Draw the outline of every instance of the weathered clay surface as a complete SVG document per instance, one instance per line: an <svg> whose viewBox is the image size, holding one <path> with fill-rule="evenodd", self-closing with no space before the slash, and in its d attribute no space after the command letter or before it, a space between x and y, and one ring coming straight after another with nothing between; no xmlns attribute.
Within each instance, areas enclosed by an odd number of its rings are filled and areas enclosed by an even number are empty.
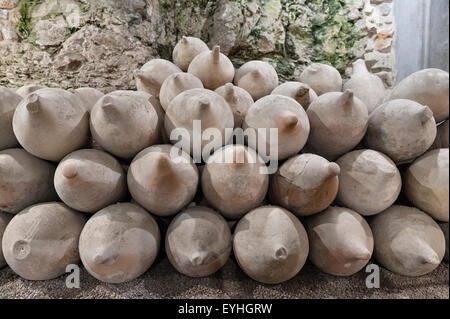
<svg viewBox="0 0 450 319"><path fill-rule="evenodd" d="M89 119L88 112L83 108L82 103L73 93L59 89L48 88L41 89L30 94L18 105L13 118L13 126L14 132L21 146L34 156L51 161L59 161L65 156L71 152L81 148L87 144L89 135Z"/></svg>
<svg viewBox="0 0 450 319"><path fill-rule="evenodd" d="M169 76L163 83L161 87L159 99L162 106L165 111L171 102L175 97L181 93L190 89L199 88L204 88L202 82L195 76L191 74L187 73L174 73Z"/></svg>
<svg viewBox="0 0 450 319"><path fill-rule="evenodd" d="M402 181L400 173L394 162L385 155L379 152L371 150L356 150L340 157L336 162L341 167L340 178L340 185L337 200L344 206L354 210L360 214L366 216L374 215L379 213L390 207L397 199L402 189Z"/></svg>
<svg viewBox="0 0 450 319"><path fill-rule="evenodd" d="M129 281L138 277L148 270L153 263L158 253L160 245L160 232L157 223L149 213L139 206L131 203L120 203L104 208L90 218L81 232L79 248L82 262L90 274L101 281L111 283L121 283Z"/></svg>
<svg viewBox="0 0 450 319"><path fill-rule="evenodd" d="M201 53L195 57L189 66L188 72L201 80L205 88L212 90L214 90L221 86L233 81L235 70L233 64L226 55L220 52L220 46L216 46L210 51L206 51Z"/></svg>
<svg viewBox="0 0 450 319"><path fill-rule="evenodd" d="M92 149L82 149L74 152L65 157L59 164L55 173L54 183L56 191L63 202L70 207L78 211L90 213L95 213L109 205L114 204L124 197L127 191L126 176L119 162L112 156L104 152Z"/></svg>
<svg viewBox="0 0 450 319"><path fill-rule="evenodd" d="M169 145L155 145L140 152L133 160L128 171L127 177L129 190L134 199L141 205L152 213L159 216L167 216L175 214L190 203L194 197L197 190L199 177L197 168L188 154L173 146Z"/></svg>
<svg viewBox="0 0 450 319"><path fill-rule="evenodd" d="M449 148L429 151L417 159L407 170L405 176L405 188L408 199L418 208L429 214L435 219L442 222L449 222Z"/></svg>
<svg viewBox="0 0 450 319"><path fill-rule="evenodd" d="M212 142L204 139L201 140L200 151L204 151L205 146L209 145L213 149L217 149L226 144L231 137L234 126L234 118L230 107L223 97L212 91L205 89L192 89L183 92L173 99L166 111L165 124L166 132L172 143L176 144L184 150L189 151L191 155L195 154L198 150L194 150L194 120L201 120L196 124L201 124L201 133L210 128L215 128L219 130L221 134L220 138L216 139ZM180 134L189 133L189 138L185 136L179 143L180 137L176 130L171 137L172 131L177 128L181 130Z"/></svg>
<svg viewBox="0 0 450 319"><path fill-rule="evenodd" d="M439 225L441 228L444 234L446 243L446 248L444 258L448 263L449 259L449 223L444 223Z"/></svg>
<svg viewBox="0 0 450 319"><path fill-rule="evenodd" d="M147 92L141 91L123 90L113 91L114 92L108 93L114 96L133 97L139 97L148 100L155 110L157 114L158 118L157 131L158 132L157 136L158 136L157 140L163 143L167 143L168 139L165 132L164 123L165 112L160 102L159 98Z"/></svg>
<svg viewBox="0 0 450 319"><path fill-rule="evenodd" d="M95 88L83 87L84 88L80 88L73 90L74 94L79 97L82 102L82 106L89 112L90 112L99 99L103 97L104 95L103 93L96 89Z"/></svg>
<svg viewBox="0 0 450 319"><path fill-rule="evenodd" d="M335 163L331 163L327 160L319 156L312 154L303 154L292 157L282 165L276 174L272 177L269 194L272 203L284 207L298 216L306 216L314 214L326 209L334 200L338 192L340 167Z"/></svg>
<svg viewBox="0 0 450 319"><path fill-rule="evenodd" d="M244 89L249 92L252 97L255 101L269 94L278 86L279 82L278 75L276 71L269 63L262 61L250 61L241 66L236 72L234 79L235 85Z"/></svg>
<svg viewBox="0 0 450 319"><path fill-rule="evenodd" d="M365 103L368 108L369 115L384 101L386 94L386 90L382 80L379 77L372 74L367 70L366 62L362 58L353 63L353 73L351 77L348 81L344 83L343 89L345 90L349 89L353 91L355 96Z"/></svg>
<svg viewBox="0 0 450 319"><path fill-rule="evenodd" d="M22 100L21 96L15 93L11 90L7 88L0 86L0 150L11 148L18 146L19 144L14 134L12 124L13 117L15 110L18 105Z"/></svg>
<svg viewBox="0 0 450 319"><path fill-rule="evenodd" d="M288 280L295 276L301 269L305 263L308 256L309 248L308 236L305 229L297 217L288 211L280 207L274 206L264 206L251 211L241 219L237 225L234 233L233 244L234 254L242 270L253 279L260 282L270 284L277 284Z"/></svg>
<svg viewBox="0 0 450 319"><path fill-rule="evenodd" d="M406 99L414 101L420 104L428 106L431 110L437 123L448 119L449 115L449 73L438 69L424 69L412 74L400 82L391 92L389 98L390 100L399 99Z"/></svg>
<svg viewBox="0 0 450 319"><path fill-rule="evenodd" d="M0 211L0 246L1 248L3 235L6 228L11 219L12 219L13 215L8 214ZM2 250L0 248L0 268L6 266L6 262L4 258Z"/></svg>
<svg viewBox="0 0 450 319"><path fill-rule="evenodd" d="M304 109L307 110L309 106L317 97L317 95L311 87L305 83L289 81L291 82L286 82L280 85L273 90L271 94L276 95L283 95L294 99L303 106Z"/></svg>
<svg viewBox="0 0 450 319"><path fill-rule="evenodd" d="M208 46L201 39L193 37L189 37L183 36L181 40L175 45L172 56L173 61L182 71L187 72L189 66L192 61L197 55L201 53L209 50Z"/></svg>
<svg viewBox="0 0 450 319"><path fill-rule="evenodd" d="M31 155L22 149L9 149L0 152L0 210L15 214L29 206L37 203L55 200L57 197L53 184L55 168L52 164Z"/></svg>
<svg viewBox="0 0 450 319"><path fill-rule="evenodd" d="M171 74L176 73L182 72L181 69L171 62L163 59L153 59L143 65L141 69L135 72L136 86L139 91L143 91L149 93L154 96L159 97L160 90L163 83Z"/></svg>
<svg viewBox="0 0 450 319"><path fill-rule="evenodd" d="M229 105L233 113L234 118L234 122L235 128L240 128L249 109L254 103L252 96L245 90L237 86L235 86L231 83L227 83L227 84L216 89L215 92L222 96L226 101Z"/></svg>
<svg viewBox="0 0 450 319"><path fill-rule="evenodd" d="M329 65L319 63L315 63L307 67L302 73L300 77L300 81L309 85L319 96L331 92L342 92L342 78L340 74L336 69Z"/></svg>
<svg viewBox="0 0 450 319"><path fill-rule="evenodd" d="M378 107L371 115L366 136L365 135L364 143L368 148L379 151L389 156L394 162L399 163L411 161L422 154L431 147L437 134L436 123L430 108L409 100L400 99L387 102Z"/></svg>
<svg viewBox="0 0 450 319"><path fill-rule="evenodd" d="M312 216L306 220L305 227L307 231L310 244L309 258L315 266L327 273L338 276L349 276L356 273L366 266L372 255L374 244L373 236L370 227L363 217L351 209L338 207L330 207L322 213Z"/></svg>
<svg viewBox="0 0 450 319"><path fill-rule="evenodd" d="M271 159L281 160L298 153L305 145L310 132L310 124L305 111L298 102L292 99L281 95L268 95L254 103L248 111L243 124L243 130L252 129L257 137L256 139L248 139L248 145L257 150L261 156L265 156ZM270 129L278 129L278 144L274 145L274 141L271 142ZM266 134L258 134L258 129L266 129ZM258 144L265 145L265 151L258 148ZM264 138L264 141L259 141L258 138ZM277 145L277 150L271 148Z"/></svg>
<svg viewBox="0 0 450 319"><path fill-rule="evenodd" d="M229 257L232 248L231 241L231 234L230 229L225 219L216 212L206 207L195 206L182 212L173 219L167 231L165 246L167 255L172 265L182 274L192 277L201 277L208 276L216 272L225 264Z"/></svg>
<svg viewBox="0 0 450 319"><path fill-rule="evenodd" d="M264 162L261 158L253 149L240 145L228 145L214 153L208 160L202 172L201 182L203 193L210 204L226 217L232 219L237 219L241 217L246 213L261 204L267 192L269 184L269 177L267 168Z"/></svg>
<svg viewBox="0 0 450 319"><path fill-rule="evenodd" d="M433 144L430 149L450 148L449 147L449 120L448 120L438 125L436 138Z"/></svg>
<svg viewBox="0 0 450 319"><path fill-rule="evenodd" d="M437 223L429 216L416 208L394 205L382 213L375 216L370 220L370 224L373 234L375 242L374 256L381 265L398 274L408 276L420 276L432 272L441 262L445 253L445 238L441 229Z"/></svg>
<svg viewBox="0 0 450 319"><path fill-rule="evenodd" d="M83 215L70 209L62 203L52 202L35 205L25 209L15 216L7 226L3 236L2 246L4 257L10 268L21 277L30 280L49 280L65 274L67 265L78 263L80 259L78 249L79 237L86 221Z"/></svg>
<svg viewBox="0 0 450 319"><path fill-rule="evenodd" d="M29 84L21 87L16 90L16 94L20 95L23 99L24 98L29 94L40 89L46 88L45 86L37 84Z"/></svg>
<svg viewBox="0 0 450 319"><path fill-rule="evenodd" d="M154 108L147 99L137 95L124 95L112 93L104 96L96 103L91 112L90 122L91 132L93 137L105 150L118 157L126 159L130 159L143 149L156 143L159 136L157 129L158 121L158 116Z"/></svg>
<svg viewBox="0 0 450 319"><path fill-rule="evenodd" d="M351 90L346 90L344 93L334 92L327 93L318 97L310 106L307 111L308 116L311 124L311 132L308 141L308 147L312 152L320 155L330 160L334 160L341 155L346 153L356 147L364 137L367 130L367 126L369 118L367 107L362 101L355 97Z"/></svg>

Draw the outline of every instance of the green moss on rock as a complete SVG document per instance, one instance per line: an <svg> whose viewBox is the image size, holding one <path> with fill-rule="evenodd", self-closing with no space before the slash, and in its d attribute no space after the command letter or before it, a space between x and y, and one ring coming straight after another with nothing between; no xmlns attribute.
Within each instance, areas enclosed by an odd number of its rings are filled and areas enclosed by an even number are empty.
<svg viewBox="0 0 450 319"><path fill-rule="evenodd" d="M109 33L115 46L106 44L104 50L113 57L116 52L128 51L128 64L134 69L153 57L171 59L173 48L182 35L200 37L211 46L218 44L224 49L236 67L250 60L265 60L272 64L278 72L281 81L297 80L304 67L314 61L333 65L342 73L364 46L365 34L358 27L358 9L362 18L362 5L354 4L363 0L183 0L127 1L112 0L104 1L80 0L20 0L20 17L17 27L24 39L22 43L26 52L12 58L11 67L5 64L1 71L7 70L17 74L15 84L39 78L44 82L66 85L95 85L100 82L102 87L133 89L134 82L132 78L123 76L123 72L114 73L108 63L95 56L93 60L86 59L80 69L62 73L49 67L50 63L39 67L39 63L44 55L48 61L59 55L70 37L74 37L87 28L95 26L98 33L94 41L102 39ZM36 23L41 19L61 20L61 15L67 23L67 32L61 41L42 45L28 45L43 42L38 40ZM82 26L71 25L64 9L67 3L75 3L83 14ZM31 59L33 67L30 72L28 65ZM95 70L95 80L90 74L91 70ZM85 46L84 50L90 51L89 46Z"/></svg>
<svg viewBox="0 0 450 319"><path fill-rule="evenodd" d="M69 5L73 4L76 5L80 16L88 11L90 7L88 2L85 0L74 1L68 0L52 0L48 1L40 0L21 0L19 3L19 10L20 16L17 23L17 29L23 38L28 38L29 42L34 43L36 39L36 36L34 28L37 22L41 20L50 20L62 16L65 20L70 13L72 12L67 9L75 9ZM83 25L71 25L68 23L67 28L69 32L67 34L72 34L79 30Z"/></svg>
<svg viewBox="0 0 450 319"><path fill-rule="evenodd" d="M314 62L326 63L334 66L343 74L346 68L355 58L353 49L356 43L361 40L364 35L356 26L356 22L349 18L351 0L237 0L243 12L248 14L250 5L259 9L253 9L253 16L246 15L248 21L256 18L256 22L248 32L248 36L237 40L240 44L229 51L230 57L235 64L251 59L265 59L274 65L283 80L295 80L305 65ZM207 30L206 34L202 34L202 38L208 42L211 30ZM180 35L184 30L180 28Z"/></svg>
<svg viewBox="0 0 450 319"><path fill-rule="evenodd" d="M19 6L19 10L20 16L17 23L17 29L22 35L25 38L29 36L32 30L32 11L36 6L41 4L43 0L21 0L18 5Z"/></svg>
<svg viewBox="0 0 450 319"><path fill-rule="evenodd" d="M330 64L337 68L343 74L346 67L351 61L355 59L352 49L357 41L363 37L363 33L356 27L355 22L349 19L349 9L347 2L338 0L310 0L308 4L313 8L318 9L320 13L316 17L313 21L312 34L314 39L313 44L314 53L312 61Z"/></svg>

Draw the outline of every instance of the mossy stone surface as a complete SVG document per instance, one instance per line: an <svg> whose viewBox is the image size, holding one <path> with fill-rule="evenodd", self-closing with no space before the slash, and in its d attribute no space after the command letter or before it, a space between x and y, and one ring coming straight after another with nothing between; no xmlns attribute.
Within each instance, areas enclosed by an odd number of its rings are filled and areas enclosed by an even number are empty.
<svg viewBox="0 0 450 319"><path fill-rule="evenodd" d="M182 36L195 36L201 38L210 46L219 45L237 67L250 60L265 60L275 67L282 81L297 80L301 72L308 63L317 62L333 65L343 74L351 62L362 52L366 42L366 32L362 27L364 0L151 0L100 1L88 0L21 0L13 10L10 19L15 25L19 40L13 44L6 44L4 63L0 67L0 83L10 87L18 87L31 81L50 86L70 87L93 86L107 92L117 89L134 89L134 80L131 73L149 60L156 57L170 59L174 46Z"/></svg>

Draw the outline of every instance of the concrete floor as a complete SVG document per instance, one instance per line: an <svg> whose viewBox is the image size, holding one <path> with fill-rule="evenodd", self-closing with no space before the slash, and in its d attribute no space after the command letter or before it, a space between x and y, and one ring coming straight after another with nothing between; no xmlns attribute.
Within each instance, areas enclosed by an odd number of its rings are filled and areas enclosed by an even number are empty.
<svg viewBox="0 0 450 319"><path fill-rule="evenodd" d="M81 281L80 289L66 289L64 276L54 280L38 282L24 280L13 273L11 269L7 268L0 270L0 298L226 298L356 298L432 298L449 299L449 263L443 263L432 273L422 277L414 278L398 276L381 267L380 289L368 289L365 285L366 273L362 271L353 276L345 278L328 275L321 272L311 264L307 263L300 273L293 279L285 283L277 285L263 285L252 280L243 273L232 258L219 272L209 277L196 279L184 276L176 272L167 259L160 257L148 272L139 278L128 283L117 285L101 283L88 274L83 268L80 275Z"/></svg>

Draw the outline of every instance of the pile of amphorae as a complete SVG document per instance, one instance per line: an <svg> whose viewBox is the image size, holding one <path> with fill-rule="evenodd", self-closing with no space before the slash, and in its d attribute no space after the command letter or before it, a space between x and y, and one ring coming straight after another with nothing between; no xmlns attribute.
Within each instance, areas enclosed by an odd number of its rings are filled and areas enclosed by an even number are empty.
<svg viewBox="0 0 450 319"><path fill-rule="evenodd" d="M314 63L305 69L298 81L280 84L276 71L267 62L251 61L236 69L217 46L211 50L199 38L183 37L173 51L173 62L155 58L135 73L137 91L116 91L105 95L92 87L68 91L31 84L14 91L0 86L0 266L8 265L17 275L30 280L47 280L63 275L67 265L81 262L91 275L104 282L119 283L134 279L148 271L163 246L171 264L181 273L194 277L208 276L219 270L233 253L238 264L249 277L264 283L281 283L295 276L308 260L324 272L338 276L348 276L360 271L371 259L393 272L408 276L419 276L434 271L447 253L449 210L449 73L436 69L426 69L410 75L389 92L381 80L368 72L364 60L354 62L352 77L344 83L339 72L328 65ZM237 128L258 132L239 144L232 133ZM196 146L204 156L198 161L193 154ZM210 141L197 137L196 130L211 137ZM269 161L279 164L275 171L269 172ZM276 139L272 139L269 129L276 129ZM176 129L185 134L177 138Z"/></svg>

